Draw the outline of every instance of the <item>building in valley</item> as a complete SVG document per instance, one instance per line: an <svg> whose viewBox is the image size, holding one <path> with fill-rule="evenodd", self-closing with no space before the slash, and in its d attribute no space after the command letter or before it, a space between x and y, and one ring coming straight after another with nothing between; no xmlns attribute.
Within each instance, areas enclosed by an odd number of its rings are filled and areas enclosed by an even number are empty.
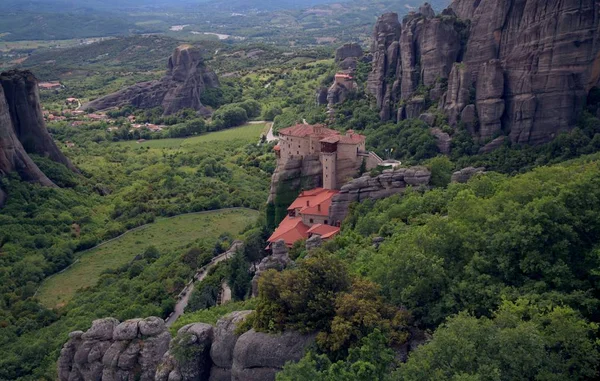
<svg viewBox="0 0 600 381"><path fill-rule="evenodd" d="M292 247L295 242L301 240L310 238L313 235L320 235L324 240L332 237L339 233L339 227L329 225L329 210L333 196L339 193L340 191L321 188L318 188L306 191L303 191L288 208L288 214L268 240L269 244L283 239L288 247Z"/></svg>

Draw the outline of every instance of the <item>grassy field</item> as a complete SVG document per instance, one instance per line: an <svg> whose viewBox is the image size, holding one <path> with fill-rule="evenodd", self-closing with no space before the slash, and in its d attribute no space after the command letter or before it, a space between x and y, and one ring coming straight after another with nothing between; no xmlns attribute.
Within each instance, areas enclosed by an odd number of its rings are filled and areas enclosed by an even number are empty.
<svg viewBox="0 0 600 381"><path fill-rule="evenodd" d="M47 279L42 285L38 293L39 300L49 308L62 306L70 300L78 289L94 285L104 270L121 266L132 260L136 255L141 253L149 246L154 245L161 251L178 249L199 238L216 238L224 232L228 232L235 236L258 216L258 211L246 209L224 210L198 214L189 214L166 219L161 219L141 229L126 234L120 238L99 247L83 253L75 264L63 272Z"/></svg>
<svg viewBox="0 0 600 381"><path fill-rule="evenodd" d="M154 149L172 149L189 147L211 142L220 141L242 140L248 143L257 142L261 135L267 133L266 124L262 123L254 123L238 127L210 133L188 138L172 139L162 139L150 140L139 143L136 141L122 141L115 144L133 147L134 148L143 148L148 147Z"/></svg>

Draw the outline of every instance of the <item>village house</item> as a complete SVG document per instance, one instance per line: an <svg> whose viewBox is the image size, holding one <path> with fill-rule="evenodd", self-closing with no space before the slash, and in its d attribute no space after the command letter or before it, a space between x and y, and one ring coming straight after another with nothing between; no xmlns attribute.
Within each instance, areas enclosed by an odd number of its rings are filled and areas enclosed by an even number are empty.
<svg viewBox="0 0 600 381"><path fill-rule="evenodd" d="M269 244L282 239L288 247L292 247L295 242L300 240L307 239L315 235L319 235L323 239L328 239L333 237L341 231L339 227L330 226L328 220L329 210L333 196L335 196L340 191L321 188L314 189L302 192L292 204L287 208L288 214L284 219L268 240Z"/></svg>

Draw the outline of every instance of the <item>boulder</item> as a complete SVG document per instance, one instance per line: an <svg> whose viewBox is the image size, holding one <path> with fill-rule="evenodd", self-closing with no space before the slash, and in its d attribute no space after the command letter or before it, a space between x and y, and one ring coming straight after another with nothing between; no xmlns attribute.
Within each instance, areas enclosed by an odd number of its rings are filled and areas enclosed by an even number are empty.
<svg viewBox="0 0 600 381"><path fill-rule="evenodd" d="M153 336L157 335L166 330L166 326L164 320L160 318L152 316L139 321L138 325L140 334L144 336Z"/></svg>
<svg viewBox="0 0 600 381"><path fill-rule="evenodd" d="M480 148L479 152L480 154L484 153L488 153L493 151L500 147L504 144L507 139L505 136L501 136L497 138L488 143L484 146Z"/></svg>
<svg viewBox="0 0 600 381"><path fill-rule="evenodd" d="M468 167L453 173L451 180L454 183L467 183L474 175L482 173L485 173L485 168L482 167L478 168L470 167Z"/></svg>
<svg viewBox="0 0 600 381"><path fill-rule="evenodd" d="M364 53L362 48L359 44L355 43L348 43L343 45L336 50L335 57L335 62L341 62L349 58L354 58L356 59L362 57Z"/></svg>
<svg viewBox="0 0 600 381"><path fill-rule="evenodd" d="M296 332L286 332L279 334L270 334L257 332L250 330L239 337L234 348L234 357L231 381L268 381L275 380L276 373L282 369L286 362L298 362L304 355L305 349L314 342L316 334L303 334Z"/></svg>
<svg viewBox="0 0 600 381"><path fill-rule="evenodd" d="M121 323L117 325L113 333L114 340L132 340L138 337L139 333L138 325L141 319L132 319Z"/></svg>
<svg viewBox="0 0 600 381"><path fill-rule="evenodd" d="M92 327L82 335L82 340L111 340L113 336L113 332L115 328L119 323L117 319L111 318L105 318L103 319L97 319L92 322Z"/></svg>
<svg viewBox="0 0 600 381"><path fill-rule="evenodd" d="M420 14L427 19L434 18L435 16L435 12L432 8L430 4L426 2L420 7L418 13Z"/></svg>
<svg viewBox="0 0 600 381"><path fill-rule="evenodd" d="M235 344L239 336L235 332L238 325L243 322L252 311L236 311L221 318L217 323L214 333L214 340L210 351L210 355L214 366L220 369L217 373L221 374L231 370L233 362L233 355ZM211 381L213 378L212 373L211 375Z"/></svg>
<svg viewBox="0 0 600 381"><path fill-rule="evenodd" d="M428 126L433 127L435 126L436 118L436 116L432 113L426 112L428 113L424 113L419 116L419 119L426 123Z"/></svg>
<svg viewBox="0 0 600 381"><path fill-rule="evenodd" d="M449 134L444 132L439 128L432 128L430 131L432 135L436 138L436 144L439 150L443 154L448 155L450 152L452 139Z"/></svg>
<svg viewBox="0 0 600 381"><path fill-rule="evenodd" d="M306 250L310 253L312 251L317 249L321 247L323 243L321 236L317 235L313 235L312 237L307 240L305 246Z"/></svg>

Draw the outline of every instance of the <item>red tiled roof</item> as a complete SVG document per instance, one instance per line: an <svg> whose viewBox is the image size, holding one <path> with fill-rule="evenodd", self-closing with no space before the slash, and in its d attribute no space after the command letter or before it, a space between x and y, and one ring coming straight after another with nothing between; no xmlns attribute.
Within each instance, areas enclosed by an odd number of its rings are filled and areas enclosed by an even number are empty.
<svg viewBox="0 0 600 381"><path fill-rule="evenodd" d="M309 227L304 224L301 217L294 217L286 216L268 240L268 242L272 243L283 239L287 246L291 246L297 241L308 238L308 233Z"/></svg>
<svg viewBox="0 0 600 381"><path fill-rule="evenodd" d="M329 136L324 138L320 140L320 142L334 144L332 143L351 144L360 144L364 142L366 138L364 135L358 134L352 130L348 130L345 135L341 135Z"/></svg>
<svg viewBox="0 0 600 381"><path fill-rule="evenodd" d="M306 232L310 235L315 234L320 236L324 239L329 238L339 233L341 228L328 225L321 224L317 224L313 226Z"/></svg>
<svg viewBox="0 0 600 381"><path fill-rule="evenodd" d="M338 132L334 130L327 128L322 125L297 124L297 125L280 130L279 133L281 135L285 135L297 137L304 137L314 135L322 136L326 136L336 134L338 134ZM321 127L321 131L318 135L315 131L315 127Z"/></svg>
<svg viewBox="0 0 600 381"><path fill-rule="evenodd" d="M273 147L274 151L280 151L281 149L282 148L278 145L277 145Z"/></svg>
<svg viewBox="0 0 600 381"><path fill-rule="evenodd" d="M329 214L329 209L331 205L333 194L332 193L331 197L325 200L317 205L309 207L302 209L300 213L303 214L309 215L328 216Z"/></svg>
<svg viewBox="0 0 600 381"><path fill-rule="evenodd" d="M335 190L330 190L322 188L316 188L309 191L302 192L290 206L288 210L300 209L300 213L304 213L305 210L311 210L314 208L315 212L320 204L322 212L316 213L306 213L309 214L327 215L331 199L335 194L340 192ZM329 200L329 205L328 203L326 208L323 204Z"/></svg>

